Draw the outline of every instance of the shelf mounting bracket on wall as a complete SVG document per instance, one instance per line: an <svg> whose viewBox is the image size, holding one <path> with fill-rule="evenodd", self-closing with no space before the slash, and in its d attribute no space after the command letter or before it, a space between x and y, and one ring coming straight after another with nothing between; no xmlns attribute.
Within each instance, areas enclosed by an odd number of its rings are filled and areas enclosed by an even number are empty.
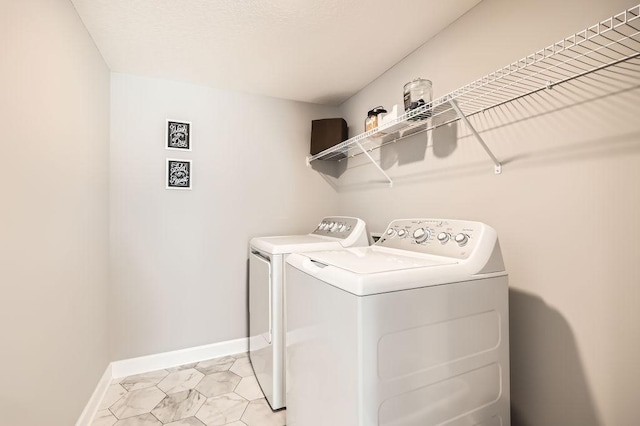
<svg viewBox="0 0 640 426"><path fill-rule="evenodd" d="M467 117L462 111L455 100L449 96L448 102L456 112L460 118L471 131L486 152L494 163L494 170L495 174L500 174L502 170L501 164L491 151L482 138L478 133L470 122Z"/></svg>
<svg viewBox="0 0 640 426"><path fill-rule="evenodd" d="M359 148L368 158L371 162L384 176L388 181L389 183L389 187L393 187L393 182L392 180L389 176L373 158L361 144L359 141L355 141L355 143Z"/></svg>

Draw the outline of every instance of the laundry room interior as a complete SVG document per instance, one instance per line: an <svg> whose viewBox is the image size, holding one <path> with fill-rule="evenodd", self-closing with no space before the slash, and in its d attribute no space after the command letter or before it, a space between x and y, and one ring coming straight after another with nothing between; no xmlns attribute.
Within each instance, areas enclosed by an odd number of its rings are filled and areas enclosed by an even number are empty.
<svg viewBox="0 0 640 426"><path fill-rule="evenodd" d="M640 336L640 124L640 11L637 0L486 0L381 2L331 1L179 1L5 0L2 9L2 115L6 116L2 147L5 187L0 211L1 341L0 424L22 426L115 425L259 425L240 418L208 421L199 415L168 421L147 414L138 422L120 417L101 402L112 379L166 368L178 357L186 364L247 352L249 332L249 242L256 237L310 234L325 217L349 217L364 220L368 234L381 235L397 219L446 219L483 223L495 230L508 280L508 357L510 418L473 423L454 419L432 424L455 426L631 426L637 424ZM432 100L446 100L460 92L497 81L552 48L569 49L582 33L598 33L601 66L584 50L570 65L556 64L566 81L550 81L523 94L506 84L491 106L423 131L360 150L355 141L347 158L314 159L309 149L313 120L344 118L350 139L364 133L367 112L378 106L404 115L403 86L419 77L432 82ZM166 149L168 120L189 123L190 149ZM167 183L169 161L176 158L190 165L189 189L172 189ZM100 407L109 420L96 422ZM226 33L207 30L219 23ZM440 27L423 25L434 18Z"/></svg>

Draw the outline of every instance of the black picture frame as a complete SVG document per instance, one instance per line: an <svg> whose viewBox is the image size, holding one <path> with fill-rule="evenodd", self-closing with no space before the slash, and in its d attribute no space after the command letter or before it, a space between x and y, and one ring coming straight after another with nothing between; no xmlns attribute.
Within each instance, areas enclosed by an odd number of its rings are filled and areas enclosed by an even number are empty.
<svg viewBox="0 0 640 426"><path fill-rule="evenodd" d="M192 149L192 122L168 119L166 120L165 139L165 148L170 150L191 151Z"/></svg>
<svg viewBox="0 0 640 426"><path fill-rule="evenodd" d="M166 161L166 175L165 179L166 189L192 190L193 182L193 169L191 160L181 159L171 159L169 157Z"/></svg>

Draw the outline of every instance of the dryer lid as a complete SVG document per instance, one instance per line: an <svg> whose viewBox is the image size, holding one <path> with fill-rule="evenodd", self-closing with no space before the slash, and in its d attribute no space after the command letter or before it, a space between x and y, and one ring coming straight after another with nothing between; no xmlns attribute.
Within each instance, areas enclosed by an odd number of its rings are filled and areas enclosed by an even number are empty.
<svg viewBox="0 0 640 426"><path fill-rule="evenodd" d="M277 236L271 237L257 237L252 239L249 245L253 248L271 254L286 254L294 252L305 252L313 250L335 250L342 247L339 240L323 236L310 234L306 235Z"/></svg>

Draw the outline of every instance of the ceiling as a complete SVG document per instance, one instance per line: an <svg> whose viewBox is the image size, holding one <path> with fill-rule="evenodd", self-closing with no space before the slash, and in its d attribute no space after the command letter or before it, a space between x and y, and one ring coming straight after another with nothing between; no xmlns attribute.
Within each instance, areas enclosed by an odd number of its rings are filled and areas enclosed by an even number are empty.
<svg viewBox="0 0 640 426"><path fill-rule="evenodd" d="M477 4L481 0L400 0L393 2L378 0L79 0L71 0L108 65L112 71L187 82L208 86L306 102L338 105L357 92Z"/></svg>

